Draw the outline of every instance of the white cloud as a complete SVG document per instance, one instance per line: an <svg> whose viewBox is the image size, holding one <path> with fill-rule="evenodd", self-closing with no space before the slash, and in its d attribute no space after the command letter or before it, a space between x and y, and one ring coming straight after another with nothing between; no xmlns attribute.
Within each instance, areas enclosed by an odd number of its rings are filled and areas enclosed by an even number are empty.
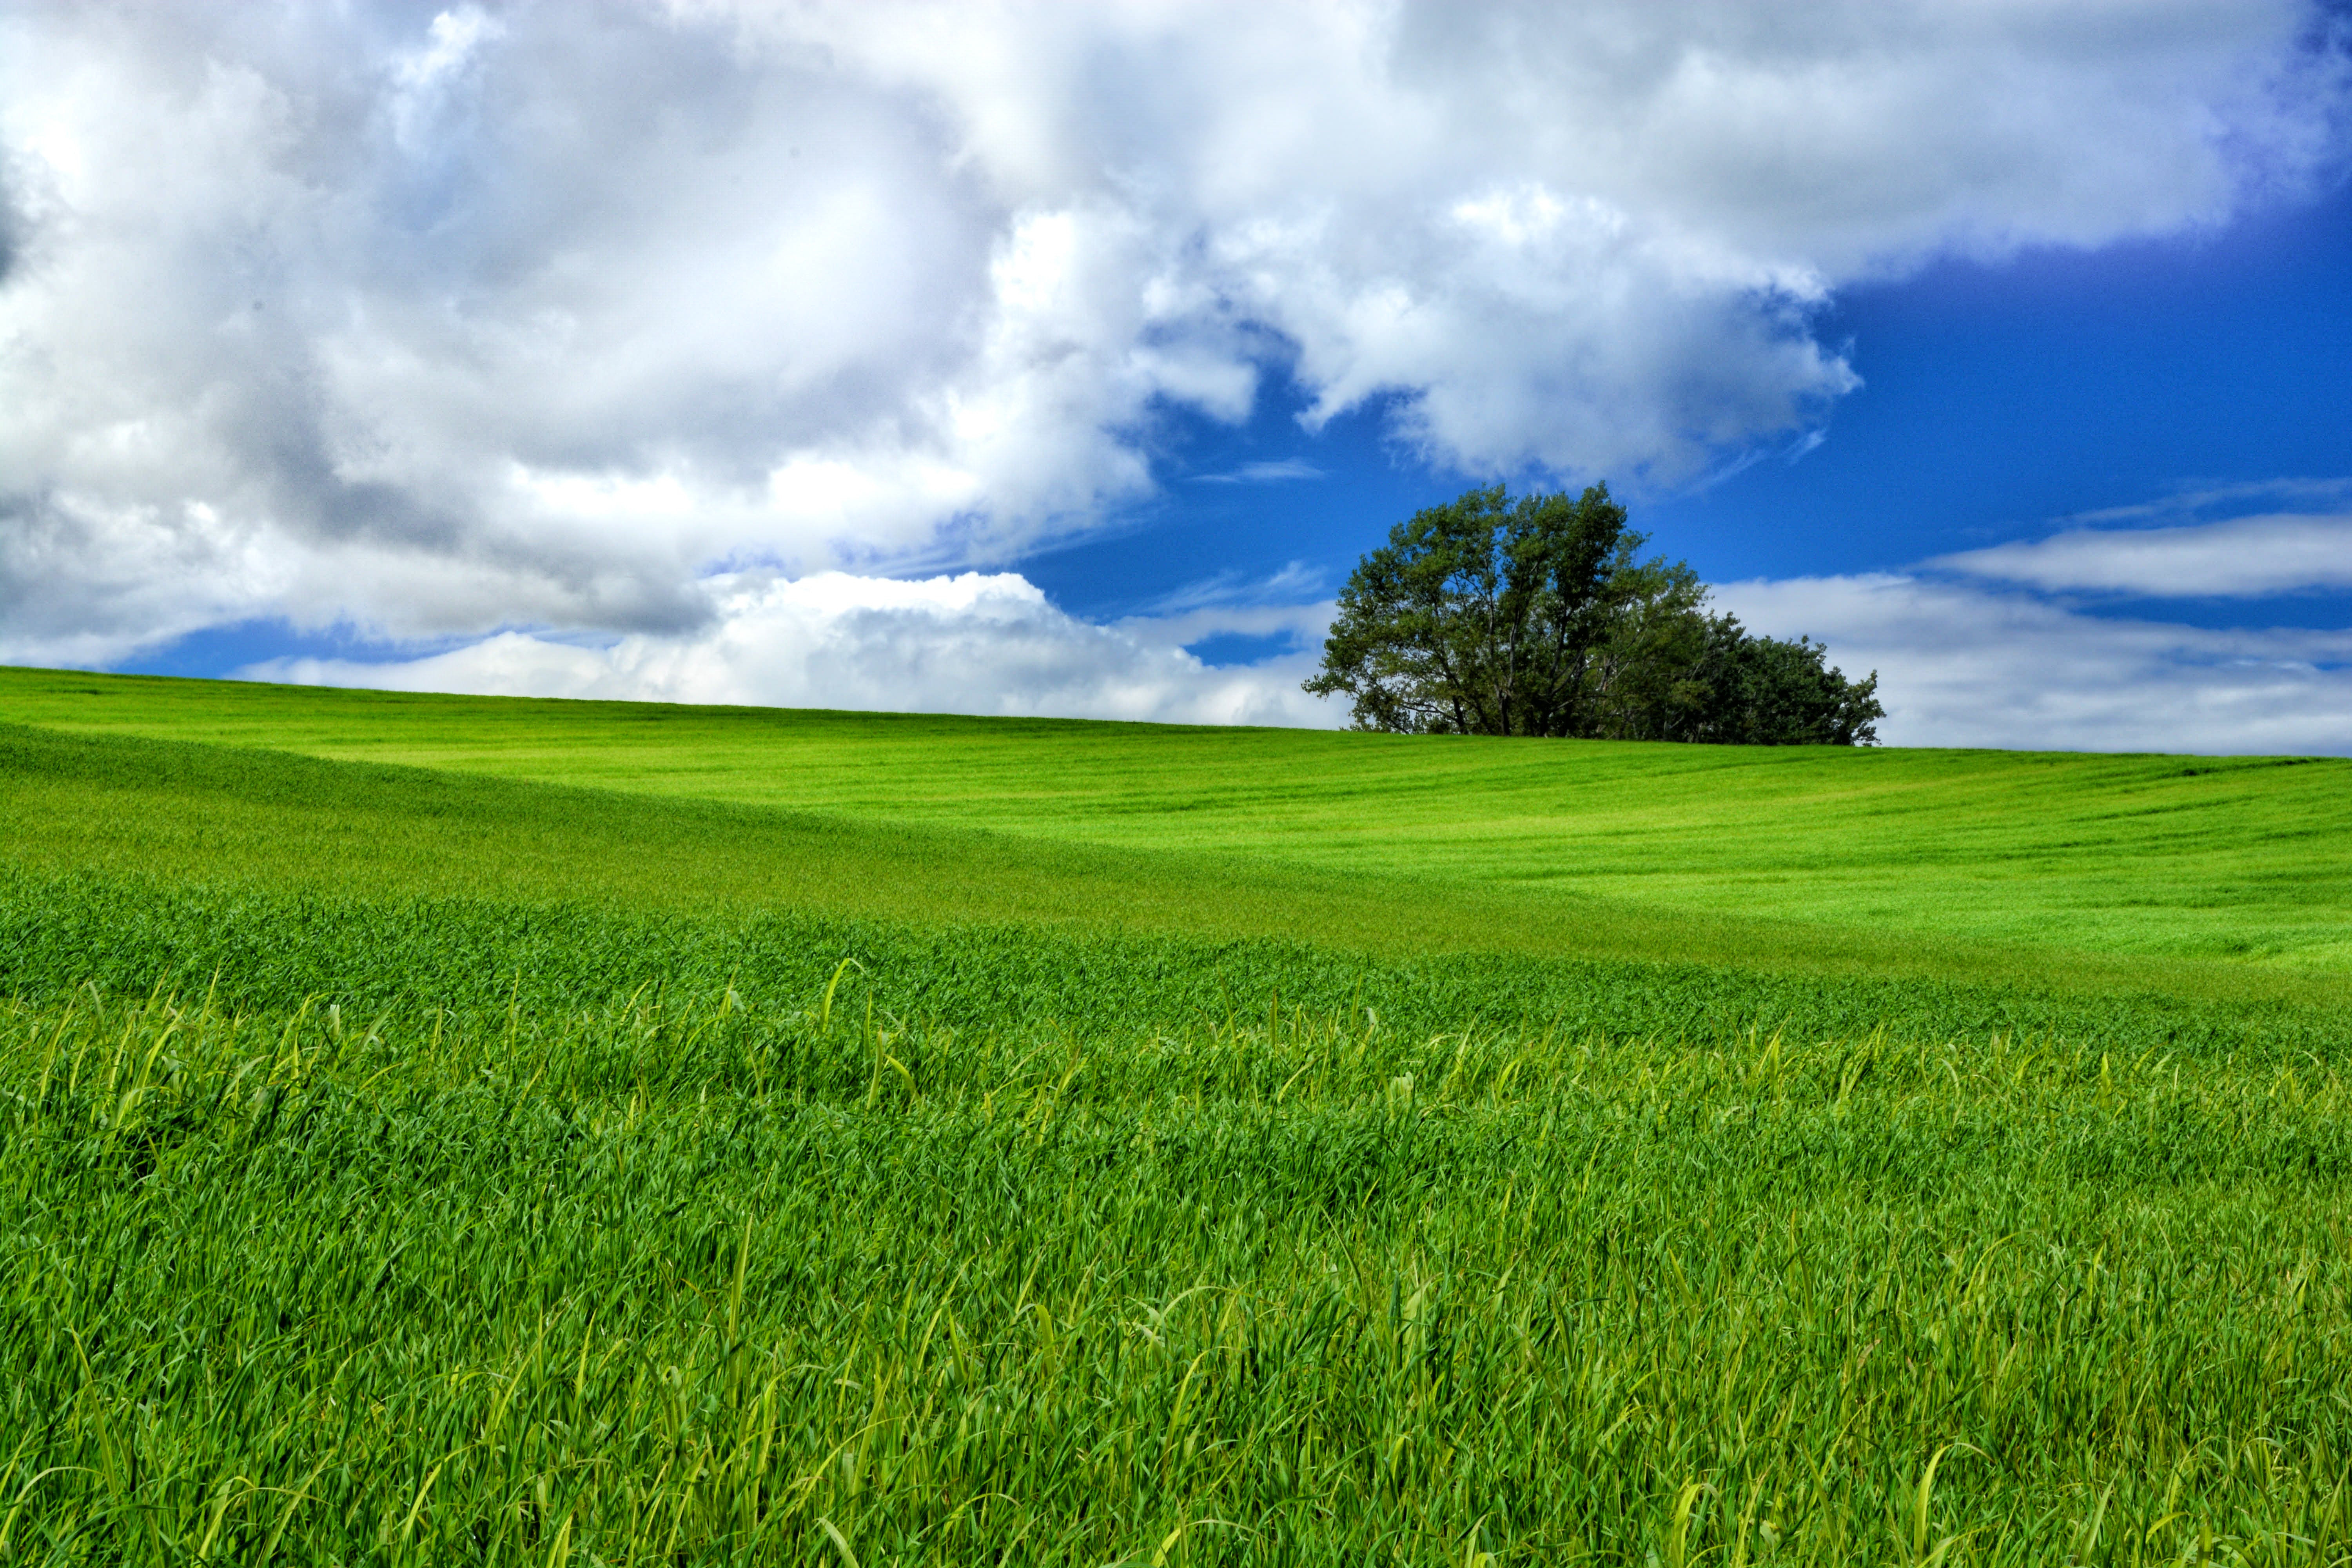
<svg viewBox="0 0 2352 1568"><path fill-rule="evenodd" d="M1738 583L1717 589L1715 601L1756 631L1784 637L1808 635L1829 645L1831 660L1853 677L1876 669L1888 715L1879 732L1888 744L2210 752L2352 753L2352 633L2270 628L2213 630L2155 621L2093 616L2022 593L1898 574Z"/></svg>
<svg viewBox="0 0 2352 1568"><path fill-rule="evenodd" d="M1097 718L1222 724L1337 725L1346 714L1298 689L1317 658L1307 651L1232 668L1209 668L1182 647L1219 632L1295 633L1301 645L1318 648L1329 606L1207 610L1098 626L1065 616L1019 574L978 573L907 582L825 572L794 581L760 573L712 582L715 615L691 632L631 634L606 647L583 647L513 631L433 657L393 663L280 658L238 671L243 679L394 689L891 710Z"/></svg>
<svg viewBox="0 0 2352 1568"><path fill-rule="evenodd" d="M2087 591L2164 597L2254 597L2307 590L2352 588L2352 513L2329 515L2271 514L2169 527L2071 530L2040 541L2013 542L1941 557L1929 564L1974 576L2025 584L2047 591Z"/></svg>
<svg viewBox="0 0 2352 1568"><path fill-rule="evenodd" d="M713 615L691 630L636 633L595 647L511 631L431 658L386 662L278 659L238 672L247 679L404 689L716 703L1328 727L1345 722L1344 708L1297 689L1316 666L1333 606L1234 603L1258 584L1212 581L1148 615L1098 626L1065 615L1019 575L968 574L910 582L825 573L793 581L750 572L709 582ZM1815 637L1850 676L1876 670L1889 714L1880 731L1888 744L2212 752L2352 753L2352 630L2215 629L2089 614L2019 590L1914 573L1742 582L1717 588L1715 602L1765 635ZM1220 635L1285 639L1293 651L1242 667L1212 668L1184 649Z"/></svg>
<svg viewBox="0 0 2352 1568"><path fill-rule="evenodd" d="M2319 171L2338 151L2344 57L2307 47L2303 0L1906 0L1792 6L1721 0L1510 3L735 4L159 6L78 3L10 6L0 43L0 658L104 662L203 626L261 616L403 637L478 635L505 626L689 641L728 622L702 580L747 566L902 574L995 563L1149 490L1151 414L1165 402L1233 420L1277 363L1311 394L1310 425L1380 396L1428 458L1466 470L1672 475L1805 433L1855 376L1811 323L1836 288L1955 249L1983 255L2207 226Z"/></svg>
<svg viewBox="0 0 2352 1568"><path fill-rule="evenodd" d="M1192 477L1198 482L1221 483L1262 483L1319 479L1325 477L1325 470L1304 458L1292 458L1250 462L1228 472L1195 475Z"/></svg>

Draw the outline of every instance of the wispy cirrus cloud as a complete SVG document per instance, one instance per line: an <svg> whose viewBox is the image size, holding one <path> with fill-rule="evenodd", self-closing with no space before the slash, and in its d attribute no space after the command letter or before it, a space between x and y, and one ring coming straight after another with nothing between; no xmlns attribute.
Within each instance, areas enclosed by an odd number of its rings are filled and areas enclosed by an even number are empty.
<svg viewBox="0 0 2352 1568"><path fill-rule="evenodd" d="M1246 463L1230 471L1191 476L1195 483L1249 484L1315 479L1326 477L1326 470L1305 459L1290 458Z"/></svg>
<svg viewBox="0 0 2352 1568"><path fill-rule="evenodd" d="M1967 575L2022 584L2048 592L2081 592L2161 598L2252 598L2352 588L2352 512L2326 514L2267 514L2170 527L2075 529L2036 541L2015 542L1937 557L1929 566Z"/></svg>
<svg viewBox="0 0 2352 1568"><path fill-rule="evenodd" d="M2352 624L2337 629L2263 624L2266 604L2352 590L2352 510L2264 512L2185 521L2167 521L2287 498L2324 503L2346 499L2343 480L2285 480L2198 490L2088 515L2120 526L2071 527L2045 537L1937 557L1908 572L1738 583L1717 596L1762 630L1822 638L1851 671L1879 670L1890 715L1881 731L1894 743L2218 752L2352 752ZM2244 624L2230 626L2183 624L2179 601L2223 601Z"/></svg>
<svg viewBox="0 0 2352 1568"><path fill-rule="evenodd" d="M1832 659L1852 675L1876 670L1889 714L1880 731L1889 744L2206 752L2352 753L2352 628L2330 631L2286 627L2206 628L2160 619L2092 615L2033 593L1986 583L1899 573L1743 582L1719 588L1717 600L1757 629L1780 636L1810 635L1828 644Z"/></svg>
<svg viewBox="0 0 2352 1568"><path fill-rule="evenodd" d="M1891 743L2233 752L2352 752L2352 624L2337 628L2262 624L2288 602L2345 594L2352 577L2352 481L2286 479L2188 490L2150 502L2100 510L2050 535L1937 557L1906 572L1747 582L1718 589L1717 599L1762 631L1819 637L1851 673L1877 669L1890 714L1881 731ZM2236 626L2184 624L2184 602L2224 603ZM2330 509L2209 516L2284 500Z"/></svg>

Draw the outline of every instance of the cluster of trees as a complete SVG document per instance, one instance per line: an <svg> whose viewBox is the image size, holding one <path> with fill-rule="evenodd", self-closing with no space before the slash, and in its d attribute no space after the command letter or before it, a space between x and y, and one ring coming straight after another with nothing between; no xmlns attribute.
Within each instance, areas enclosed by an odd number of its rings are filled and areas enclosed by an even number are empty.
<svg viewBox="0 0 2352 1568"><path fill-rule="evenodd" d="M1402 732L1523 735L1759 744L1874 744L1877 675L1853 681L1827 664L1822 645L1750 635L1734 616L1707 610L1707 589L1685 563L1639 557L1645 540L1601 484L1577 497L1540 493L1512 500L1502 487L1475 489L1392 528L1388 544L1363 557L1343 590L1318 674L1304 684L1310 693L1349 695L1357 728Z"/></svg>

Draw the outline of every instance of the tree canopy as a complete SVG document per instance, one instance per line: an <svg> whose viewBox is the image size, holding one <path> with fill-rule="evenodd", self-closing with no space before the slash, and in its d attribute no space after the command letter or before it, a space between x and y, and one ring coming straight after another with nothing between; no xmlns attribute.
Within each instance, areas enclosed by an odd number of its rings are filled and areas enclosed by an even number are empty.
<svg viewBox="0 0 2352 1568"><path fill-rule="evenodd" d="M1365 555L1347 581L1310 693L1349 695L1356 728L1402 732L1525 735L1766 744L1875 744L1876 673L1854 682L1827 664L1822 644L1753 636L1733 616L1707 610L1708 589L1685 563L1640 556L1647 536L1628 527L1626 510L1599 484L1573 499L1556 492L1510 498L1502 486L1475 489L1393 527L1387 544Z"/></svg>

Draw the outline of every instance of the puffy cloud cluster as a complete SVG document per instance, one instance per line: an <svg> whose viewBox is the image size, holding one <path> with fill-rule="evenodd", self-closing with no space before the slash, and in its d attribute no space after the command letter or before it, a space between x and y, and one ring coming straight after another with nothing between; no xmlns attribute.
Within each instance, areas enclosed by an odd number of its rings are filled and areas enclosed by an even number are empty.
<svg viewBox="0 0 2352 1568"><path fill-rule="evenodd" d="M1169 406L1238 420L1274 365L1309 389L1312 423L1380 396L1427 460L1465 470L1669 475L1806 427L1855 377L1811 323L1832 289L1947 251L2100 242L2222 222L2250 198L2308 179L2338 147L2344 58L2305 0L1899 0L1771 7L1734 0L1045 4L730 2L167 6L34 0L0 17L0 658L104 662L203 626L267 616L402 638L532 628L717 650L745 620L746 571L914 575L997 563L1150 489L1154 419Z"/></svg>
<svg viewBox="0 0 2352 1568"><path fill-rule="evenodd" d="M1299 690L1328 624L1328 607L1205 607L1099 626L1066 616L1020 575L969 574L908 582L825 572L791 581L765 572L730 575L713 584L716 615L689 632L634 634L598 647L505 632L444 654L390 663L283 658L238 672L248 679L384 689L688 702L1142 720L1195 723L1308 725L1338 723L1345 714ZM1211 668L1185 647L1221 633L1288 641L1294 650L1238 668Z"/></svg>

